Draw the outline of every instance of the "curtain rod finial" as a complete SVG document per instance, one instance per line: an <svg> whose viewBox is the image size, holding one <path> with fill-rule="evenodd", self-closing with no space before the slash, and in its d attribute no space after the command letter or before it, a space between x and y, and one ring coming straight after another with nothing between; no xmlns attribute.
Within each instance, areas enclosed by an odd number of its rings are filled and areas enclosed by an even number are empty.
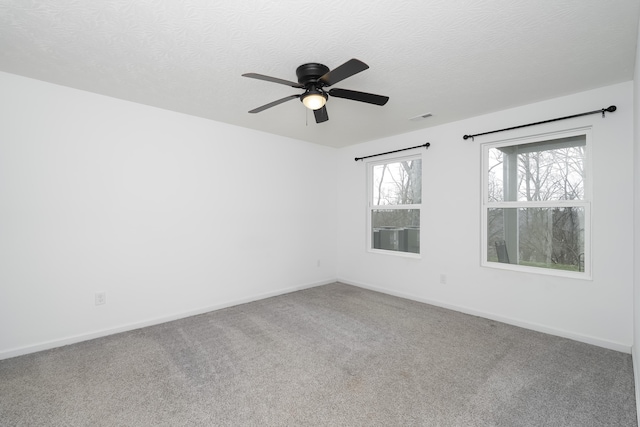
<svg viewBox="0 0 640 427"><path fill-rule="evenodd" d="M601 110L603 119L605 116L605 112L613 112L617 110L617 107L614 105L611 106L607 108L604 108Z"/></svg>

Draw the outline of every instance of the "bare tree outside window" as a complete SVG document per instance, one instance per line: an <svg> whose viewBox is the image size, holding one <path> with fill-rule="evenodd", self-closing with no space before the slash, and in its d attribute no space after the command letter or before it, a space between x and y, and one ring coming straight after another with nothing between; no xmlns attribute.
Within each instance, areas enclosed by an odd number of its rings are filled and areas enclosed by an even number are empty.
<svg viewBox="0 0 640 427"><path fill-rule="evenodd" d="M422 200L422 159L414 158L398 161L376 164L371 167L371 187L370 220L372 237L371 248L404 252L420 253L420 207Z"/></svg>

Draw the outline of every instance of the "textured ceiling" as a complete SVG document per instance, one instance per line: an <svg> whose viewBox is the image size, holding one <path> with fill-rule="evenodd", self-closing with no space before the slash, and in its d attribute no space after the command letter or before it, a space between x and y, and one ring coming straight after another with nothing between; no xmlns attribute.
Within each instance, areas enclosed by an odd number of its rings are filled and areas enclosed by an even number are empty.
<svg viewBox="0 0 640 427"><path fill-rule="evenodd" d="M640 4L639 0L490 0L409 0L397 1L331 0L227 1L205 0L58 0L54 1L0 0L0 70L41 80L311 142L338 147L388 136L632 79ZM359 58L371 67L334 86L390 96L390 101L383 107L331 97L327 104L330 121L316 125L312 114L297 99L253 115L247 110L302 91L282 85L241 77L243 73L253 72L295 81L295 68L302 63L320 62L332 69L352 58ZM434 116L417 122L408 120L429 111Z"/></svg>

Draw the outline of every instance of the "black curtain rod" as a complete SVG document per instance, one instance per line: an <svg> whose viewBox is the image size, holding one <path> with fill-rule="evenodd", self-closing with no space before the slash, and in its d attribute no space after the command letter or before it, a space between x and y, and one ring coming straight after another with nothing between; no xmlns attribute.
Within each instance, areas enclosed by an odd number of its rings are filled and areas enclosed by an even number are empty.
<svg viewBox="0 0 640 427"><path fill-rule="evenodd" d="M556 121L578 117L588 115L600 113L605 117L605 112L613 112L617 110L617 106L613 105L610 107L574 115L552 119L518 126L503 129L480 133L473 135L464 135L463 138L465 140L471 138L473 141L474 137L484 135L505 131L517 129L530 126L548 123Z"/></svg>
<svg viewBox="0 0 640 427"><path fill-rule="evenodd" d="M431 144L428 142L425 144L407 148L400 149L383 153L376 154L362 157L356 157L355 160L356 161L362 160L367 158L379 156L409 150L418 148L423 147L428 148Z"/></svg>

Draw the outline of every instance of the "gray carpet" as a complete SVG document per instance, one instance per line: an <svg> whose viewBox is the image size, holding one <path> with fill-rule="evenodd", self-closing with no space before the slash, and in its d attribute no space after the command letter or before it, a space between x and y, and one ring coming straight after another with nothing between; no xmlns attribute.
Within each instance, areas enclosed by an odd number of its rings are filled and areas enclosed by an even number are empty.
<svg viewBox="0 0 640 427"><path fill-rule="evenodd" d="M637 426L631 355L624 354L350 286L336 283L65 347L0 361L0 425L8 426L451 426Z"/></svg>

